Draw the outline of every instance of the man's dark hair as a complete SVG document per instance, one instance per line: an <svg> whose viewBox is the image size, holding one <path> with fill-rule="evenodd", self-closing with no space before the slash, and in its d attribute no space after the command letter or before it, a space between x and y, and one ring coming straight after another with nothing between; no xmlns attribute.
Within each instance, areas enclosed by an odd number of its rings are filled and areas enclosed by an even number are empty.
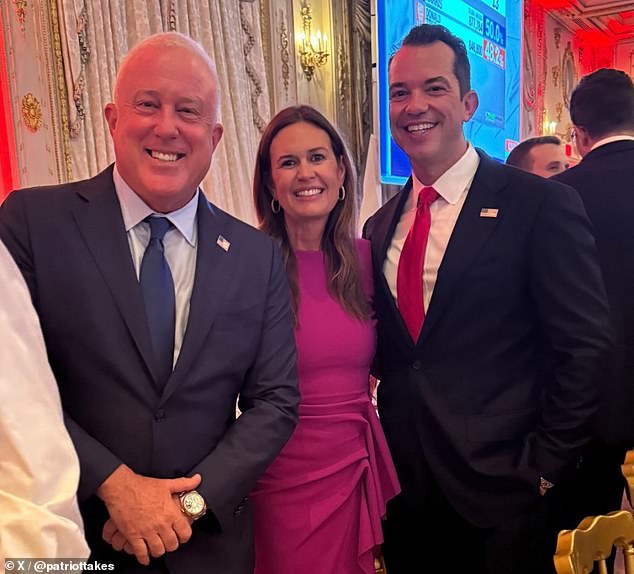
<svg viewBox="0 0 634 574"><path fill-rule="evenodd" d="M470 84L470 66L465 45L461 39L454 35L446 28L440 25L422 24L411 29L402 41L402 46L422 46L431 44L438 41L442 42L451 48L454 53L454 59L453 72L459 82L460 96L462 97L471 89Z"/></svg>
<svg viewBox="0 0 634 574"><path fill-rule="evenodd" d="M548 135L529 138L518 144L510 153L506 160L506 164L514 166L527 171L531 169L532 167L529 157L529 153L535 146L547 144L561 145L561 140L556 136Z"/></svg>
<svg viewBox="0 0 634 574"><path fill-rule="evenodd" d="M616 69L602 68L582 78L573 91L570 101L570 112L572 121L575 126L583 127L592 138L602 137L612 133L626 131L634 131L634 84L629 76L624 72Z"/></svg>

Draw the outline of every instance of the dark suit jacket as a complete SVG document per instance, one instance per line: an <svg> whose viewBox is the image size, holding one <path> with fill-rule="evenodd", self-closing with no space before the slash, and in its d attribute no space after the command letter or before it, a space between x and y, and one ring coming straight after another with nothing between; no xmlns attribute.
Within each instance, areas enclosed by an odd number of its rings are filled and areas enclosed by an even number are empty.
<svg viewBox="0 0 634 574"><path fill-rule="evenodd" d="M590 227L578 195L572 189L499 164L480 152L481 161L445 253L420 337L414 345L400 316L382 271L387 251L411 186L411 181L367 222L365 232L371 241L376 277L375 305L378 320L380 377L379 412L403 488L421 488L417 475L421 463L413 458L422 450L437 481L458 512L479 527L495 526L537 503L540 474L554 482L587 439L586 423L596 407L596 371L608 346L606 301ZM497 217L482 217L482 208L497 209Z"/></svg>
<svg viewBox="0 0 634 574"><path fill-rule="evenodd" d="M110 167L93 179L61 186L27 189L12 193L0 209L0 235L24 274L41 321L51 365L57 378L70 432L79 455L81 470L79 497L89 542L97 559L118 564L117 571L136 570L135 561L100 541L100 532L107 517L104 505L93 492L121 462L143 475L165 478L202 473L200 490L218 522L204 518L194 524L192 540L164 558L171 572L252 573L252 531L246 496L257 479L285 443L294 428L299 395L297 387L294 338L286 274L277 249L271 239L209 204L201 193L197 211L198 237L196 271L186 335L173 374L162 392L157 391L149 335L142 297L130 252ZM220 234L231 243L227 252L216 243ZM239 394L242 415L235 421L235 405Z"/></svg>
<svg viewBox="0 0 634 574"><path fill-rule="evenodd" d="M609 369L602 378L602 402L596 418L596 430L601 438L609 442L625 442L634 446L634 141L623 140L604 145L588 153L580 164L553 178L574 187L580 194L593 227L598 253L610 306L610 315L615 345Z"/></svg>

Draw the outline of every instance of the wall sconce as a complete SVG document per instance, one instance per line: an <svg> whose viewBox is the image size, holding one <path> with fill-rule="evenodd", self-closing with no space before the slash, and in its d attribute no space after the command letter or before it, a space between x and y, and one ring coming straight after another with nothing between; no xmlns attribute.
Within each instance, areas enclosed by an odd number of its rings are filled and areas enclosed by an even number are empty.
<svg viewBox="0 0 634 574"><path fill-rule="evenodd" d="M301 12L303 23L303 31L298 34L297 39L298 49L300 57L300 63L307 81L311 80L314 74L314 69L325 65L330 54L327 52L328 42L327 35L318 30L314 35L312 31L312 11L310 3L306 2L302 5Z"/></svg>
<svg viewBox="0 0 634 574"><path fill-rule="evenodd" d="M557 122L553 121L544 121L543 126L543 134L546 135L554 135L556 134Z"/></svg>
<svg viewBox="0 0 634 574"><path fill-rule="evenodd" d="M555 135L558 122L554 121L549 121L548 115L545 109L543 114L542 131L542 135Z"/></svg>

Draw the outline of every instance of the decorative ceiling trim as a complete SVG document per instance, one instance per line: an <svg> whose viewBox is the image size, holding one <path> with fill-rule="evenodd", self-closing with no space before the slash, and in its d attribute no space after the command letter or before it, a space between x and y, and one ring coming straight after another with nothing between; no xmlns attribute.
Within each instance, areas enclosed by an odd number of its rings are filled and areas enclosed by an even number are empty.
<svg viewBox="0 0 634 574"><path fill-rule="evenodd" d="M571 0L569 5L564 8L549 10L549 14L556 20L573 33L580 30L587 31L599 31L612 41L628 41L634 38L634 13L632 0L596 0L585 3L580 0Z"/></svg>

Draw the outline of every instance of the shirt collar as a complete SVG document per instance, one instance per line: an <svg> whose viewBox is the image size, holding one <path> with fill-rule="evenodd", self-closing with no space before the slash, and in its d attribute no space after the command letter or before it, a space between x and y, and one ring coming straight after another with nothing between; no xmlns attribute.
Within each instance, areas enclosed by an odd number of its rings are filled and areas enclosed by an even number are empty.
<svg viewBox="0 0 634 574"><path fill-rule="evenodd" d="M432 185L432 186L445 201L450 204L456 204L462 195L469 187L474 177L480 162L480 158L472 145L469 143L467 149L461 158L439 177ZM424 185L417 179L416 175L412 171L413 186L413 190L420 190ZM417 192L410 194L408 201L408 207L414 208Z"/></svg>
<svg viewBox="0 0 634 574"><path fill-rule="evenodd" d="M125 181L119 173L115 164L113 175L114 185L121 208L125 228L126 232L133 228L154 212L132 189ZM197 189L191 200L183 207L175 211L163 215L174 225L192 247L195 247L195 229L199 190Z"/></svg>
<svg viewBox="0 0 634 574"><path fill-rule="evenodd" d="M602 139L598 141L592 146L591 151L601 146L618 141L624 141L628 140L630 141L634 141L634 136L631 136L623 134L619 135L612 136Z"/></svg>

